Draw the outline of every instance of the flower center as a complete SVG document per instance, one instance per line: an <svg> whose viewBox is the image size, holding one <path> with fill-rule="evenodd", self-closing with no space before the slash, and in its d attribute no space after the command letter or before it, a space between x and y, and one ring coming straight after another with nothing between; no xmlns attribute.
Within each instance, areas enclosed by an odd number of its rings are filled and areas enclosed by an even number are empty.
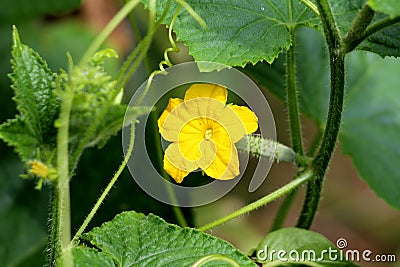
<svg viewBox="0 0 400 267"><path fill-rule="evenodd" d="M204 137L206 140L210 140L212 138L213 130L210 128L208 128L205 132Z"/></svg>

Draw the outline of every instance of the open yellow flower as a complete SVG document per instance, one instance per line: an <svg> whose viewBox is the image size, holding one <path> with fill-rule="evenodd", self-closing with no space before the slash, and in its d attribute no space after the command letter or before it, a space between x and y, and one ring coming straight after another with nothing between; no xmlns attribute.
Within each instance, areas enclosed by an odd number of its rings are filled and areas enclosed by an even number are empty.
<svg viewBox="0 0 400 267"><path fill-rule="evenodd" d="M164 157L164 168L175 181L179 183L191 172L199 168L212 178L223 180L231 179L239 175L239 163L237 151L234 143L238 142L244 135L254 133L258 127L258 119L254 113L246 107L234 105L226 105L228 91L225 87L212 84L193 84L186 92L184 99L171 98L167 107L163 112L158 120L159 131L164 139L172 143L167 147Z"/></svg>

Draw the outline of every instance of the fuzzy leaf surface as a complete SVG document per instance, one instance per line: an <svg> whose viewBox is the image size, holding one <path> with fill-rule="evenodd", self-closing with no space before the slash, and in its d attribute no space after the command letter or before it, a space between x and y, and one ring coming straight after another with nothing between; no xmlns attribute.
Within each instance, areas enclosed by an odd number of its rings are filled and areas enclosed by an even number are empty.
<svg viewBox="0 0 400 267"><path fill-rule="evenodd" d="M183 228L167 223L162 219L154 215L145 216L135 212L131 211L119 214L112 221L104 223L101 227L94 229L82 237L86 242L90 242L94 248L84 248L81 246L74 248L76 254L76 250L81 250L79 254L89 257L97 250L102 256L107 255L112 258L116 266L191 266L196 262L207 255L216 254L221 254L237 262L239 266L257 266L250 259L227 242L218 238L214 237L192 228ZM201 266L230 266L232 265L219 261L214 261ZM74 260L79 261L80 257Z"/></svg>

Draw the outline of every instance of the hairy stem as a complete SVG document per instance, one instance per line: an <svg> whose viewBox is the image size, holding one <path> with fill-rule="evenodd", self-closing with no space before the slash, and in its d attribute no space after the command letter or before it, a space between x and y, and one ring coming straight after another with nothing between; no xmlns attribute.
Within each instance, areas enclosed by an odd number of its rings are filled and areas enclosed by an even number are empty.
<svg viewBox="0 0 400 267"><path fill-rule="evenodd" d="M266 196L244 207L215 221L205 225L198 229L202 231L205 231L220 225L254 210L267 204L283 196L284 195L289 193L296 189L301 185L311 180L314 176L314 172L311 170L307 170L296 178L287 184Z"/></svg>
<svg viewBox="0 0 400 267"><path fill-rule="evenodd" d="M56 184L52 184L51 188L49 201L50 205L49 209L50 211L48 223L49 230L49 234L47 262L48 266L55 266L57 259L61 254L61 247L59 241L59 236L58 231L59 227L58 222L59 224L59 217L58 200L59 196Z"/></svg>
<svg viewBox="0 0 400 267"><path fill-rule="evenodd" d="M57 143L57 171L58 175L57 184L57 191L56 195L59 197L54 198L57 202L57 223L58 228L57 233L61 253L61 266L68 267L73 265L72 256L65 249L71 241L71 226L70 199L69 184L70 180L69 169L69 128L70 114L74 96L73 92L64 93L64 96L61 108L60 115L58 122Z"/></svg>
<svg viewBox="0 0 400 267"><path fill-rule="evenodd" d="M89 224L100 207L118 179L122 172L126 166L132 153L134 146L135 131L135 127L134 122L131 126L130 131L130 140L128 148L126 155L118 169L100 196L92 209L85 219L84 221L74 236L71 243L68 245L71 247L73 246L73 242L76 242L77 240L84 231Z"/></svg>
<svg viewBox="0 0 400 267"><path fill-rule="evenodd" d="M342 42L331 10L327 0L316 1L321 16L321 20L324 27L325 36L329 47L331 80L330 87L330 101L326 126L321 143L312 162L312 167L316 174L315 179L308 184L305 200L298 222L297 226L303 228L308 229L311 225L318 207L324 176L334 150L340 126L343 107L344 89L344 52L342 55Z"/></svg>
<svg viewBox="0 0 400 267"><path fill-rule="evenodd" d="M286 59L286 99L288 108L289 124L293 150L298 154L304 155L301 129L299 116L298 101L296 85L295 60L295 54L294 29L290 29L292 43L291 47L287 50Z"/></svg>
<svg viewBox="0 0 400 267"><path fill-rule="evenodd" d="M354 19L352 23L349 31L345 38L343 39L345 47L346 52L349 52L353 50L363 40L364 36L364 34L368 26L371 22L374 16L375 13L369 6L366 2L361 10Z"/></svg>
<svg viewBox="0 0 400 267"><path fill-rule="evenodd" d="M302 167L307 165L307 161L303 160L304 152L302 138L302 134L300 121L296 83L295 46L295 39L294 28L288 28L291 36L292 44L286 54L286 99L288 110L289 124L293 150L296 152L296 159L295 161L298 167ZM273 231L281 228L294 200L297 191L293 191L288 194L283 201L275 217L272 225L270 231Z"/></svg>
<svg viewBox="0 0 400 267"><path fill-rule="evenodd" d="M360 42L375 33L383 29L392 25L400 22L400 15L392 18L386 18L369 26L366 30L364 34L363 38Z"/></svg>

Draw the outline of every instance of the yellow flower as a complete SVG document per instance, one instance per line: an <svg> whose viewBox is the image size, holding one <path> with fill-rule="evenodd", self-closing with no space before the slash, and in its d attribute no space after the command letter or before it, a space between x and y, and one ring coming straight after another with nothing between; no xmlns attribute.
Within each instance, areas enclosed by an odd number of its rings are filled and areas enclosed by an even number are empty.
<svg viewBox="0 0 400 267"><path fill-rule="evenodd" d="M239 165L238 154L234 143L238 142L244 135L254 133L258 127L258 120L255 114L246 107L234 105L226 105L228 91L225 87L212 84L193 84L186 92L184 99L171 98L167 107L163 112L158 120L159 131L164 139L172 143L165 149L164 162L164 170L179 184L191 172L199 168L212 178L223 180L231 179L239 175Z"/></svg>
<svg viewBox="0 0 400 267"><path fill-rule="evenodd" d="M49 174L49 167L42 163L43 162L37 161L30 161L29 164L31 168L29 169L29 173L30 173L37 176L41 178L47 178L47 177Z"/></svg>

